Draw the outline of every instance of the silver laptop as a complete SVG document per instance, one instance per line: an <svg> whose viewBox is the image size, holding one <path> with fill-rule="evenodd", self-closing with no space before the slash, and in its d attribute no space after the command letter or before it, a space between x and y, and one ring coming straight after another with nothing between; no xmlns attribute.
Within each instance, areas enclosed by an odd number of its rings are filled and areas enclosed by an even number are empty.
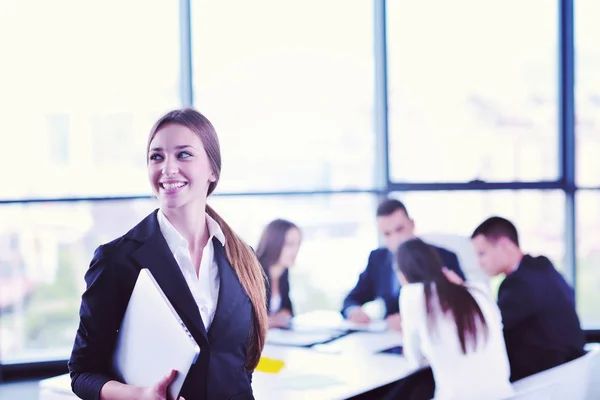
<svg viewBox="0 0 600 400"><path fill-rule="evenodd" d="M129 302L119 331L117 344L113 359L113 366L117 375L124 383L139 386L152 386L162 378L172 369L178 371L174 380L169 386L167 395L170 400L177 400L185 379L191 367L196 361L200 353L200 348L153 277L148 269L142 269L139 275Z"/></svg>

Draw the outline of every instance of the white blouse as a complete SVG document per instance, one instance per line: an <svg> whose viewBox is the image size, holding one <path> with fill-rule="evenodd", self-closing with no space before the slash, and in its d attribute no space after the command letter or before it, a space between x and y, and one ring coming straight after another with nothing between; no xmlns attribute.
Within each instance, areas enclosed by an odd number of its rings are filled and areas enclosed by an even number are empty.
<svg viewBox="0 0 600 400"><path fill-rule="evenodd" d="M424 367L428 362L432 369L436 385L435 400L498 400L509 396L514 393L509 381L510 367L506 351L500 312L496 304L485 288L469 284L468 289L483 313L488 329L487 341L482 331L478 336L477 347L474 352L467 341L467 355L463 354L452 314L442 314L435 290L431 293L436 317L434 331L429 331L425 303L424 286L421 282L403 286L400 297L400 309L403 331L403 353L414 368Z"/></svg>
<svg viewBox="0 0 600 400"><path fill-rule="evenodd" d="M212 240L214 236L225 246L225 239L224 234L216 221L206 213L206 218L209 235L209 239L203 250L199 271L199 275L196 275L195 269L191 259L187 242L183 237L168 220L161 210L159 210L157 216L160 229L176 261L182 272L188 286L197 304L205 328L207 332L214 318L217 306L220 284L220 280L218 266L214 256L214 245Z"/></svg>
<svg viewBox="0 0 600 400"><path fill-rule="evenodd" d="M272 295L270 301L270 311L271 313L275 313L279 311L281 307L282 299L280 295Z"/></svg>

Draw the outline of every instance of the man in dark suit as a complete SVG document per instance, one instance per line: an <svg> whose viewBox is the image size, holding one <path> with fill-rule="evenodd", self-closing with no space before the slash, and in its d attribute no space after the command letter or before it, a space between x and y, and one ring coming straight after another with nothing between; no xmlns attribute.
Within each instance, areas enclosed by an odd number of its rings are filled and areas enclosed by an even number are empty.
<svg viewBox="0 0 600 400"><path fill-rule="evenodd" d="M498 305L502 315L507 352L511 367L511 382L570 361L583 355L585 340L576 311L574 301L574 291L546 257L542 256L535 257L523 254L520 248L517 230L511 222L501 217L491 217L478 226L472 235L472 242L475 248L481 268L490 276L505 274L506 276L498 291Z"/></svg>
<svg viewBox="0 0 600 400"><path fill-rule="evenodd" d="M379 230L385 242L385 247L374 250L370 253L367 267L360 275L357 283L344 300L343 304L342 315L351 321L358 323L367 323L371 320L362 309L362 305L381 297L385 305L386 311L385 317L389 327L401 331L401 321L399 311L400 284L393 268L393 254L403 242L414 237L414 222L409 216L404 204L398 200L392 199L387 199L380 204L377 210L377 221ZM443 248L432 246L438 251L447 268L453 271L464 280L465 278L455 254Z"/></svg>

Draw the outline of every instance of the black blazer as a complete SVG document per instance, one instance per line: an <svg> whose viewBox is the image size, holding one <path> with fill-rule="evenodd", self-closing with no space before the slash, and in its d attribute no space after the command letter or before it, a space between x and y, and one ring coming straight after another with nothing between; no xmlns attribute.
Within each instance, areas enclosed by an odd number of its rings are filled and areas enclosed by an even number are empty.
<svg viewBox="0 0 600 400"><path fill-rule="evenodd" d="M362 305L377 298L381 298L384 302L386 307L386 317L391 314L399 313L399 307L400 285L393 267L393 254L386 248L380 248L371 252L369 258L367 267L360 275L357 283L344 300L343 304L342 313L345 317L346 312L349 307ZM457 256L453 253L445 249L430 245L437 250L447 268L454 271L464 280L466 279L464 274L459 265Z"/></svg>
<svg viewBox="0 0 600 400"><path fill-rule="evenodd" d="M290 292L289 275L288 269L285 269L279 279L279 290L281 298L281 305L280 310L285 309L289 310L293 317L294 314L292 302L289 293ZM264 269L268 279L267 292L267 307L269 314L273 312L272 311L270 306L271 294L271 288L272 280L269 275L268 270Z"/></svg>
<svg viewBox="0 0 600 400"><path fill-rule="evenodd" d="M525 255L516 271L506 277L498 289L498 305L501 312L506 346L511 369L511 382L572 360L583 355L585 340L575 308L574 291L546 257L533 257Z"/></svg>
<svg viewBox="0 0 600 400"><path fill-rule="evenodd" d="M149 269L201 348L200 356L189 372L181 393L187 400L202 399L229 399L242 400L253 399L251 384L251 374L245 370L246 349L252 325L253 312L250 301L226 257L224 248L217 239L213 239L214 248L220 276L220 287L216 312L208 333L205 328L197 306L184 278L162 234L154 211L124 236L99 247L95 253L85 277L87 288L82 296L80 322L71 356L68 364L74 393L84 399L98 399L101 388L108 380L116 380L111 367L111 357L113 353L119 327L141 267Z"/></svg>

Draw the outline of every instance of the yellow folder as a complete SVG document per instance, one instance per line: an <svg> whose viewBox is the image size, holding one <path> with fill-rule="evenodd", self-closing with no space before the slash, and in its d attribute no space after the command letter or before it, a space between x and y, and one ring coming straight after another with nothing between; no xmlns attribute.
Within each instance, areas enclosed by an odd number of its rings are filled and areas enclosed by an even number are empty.
<svg viewBox="0 0 600 400"><path fill-rule="evenodd" d="M284 367L285 363L281 360L265 357L261 357L257 366L256 370L261 372L274 374L277 373Z"/></svg>

